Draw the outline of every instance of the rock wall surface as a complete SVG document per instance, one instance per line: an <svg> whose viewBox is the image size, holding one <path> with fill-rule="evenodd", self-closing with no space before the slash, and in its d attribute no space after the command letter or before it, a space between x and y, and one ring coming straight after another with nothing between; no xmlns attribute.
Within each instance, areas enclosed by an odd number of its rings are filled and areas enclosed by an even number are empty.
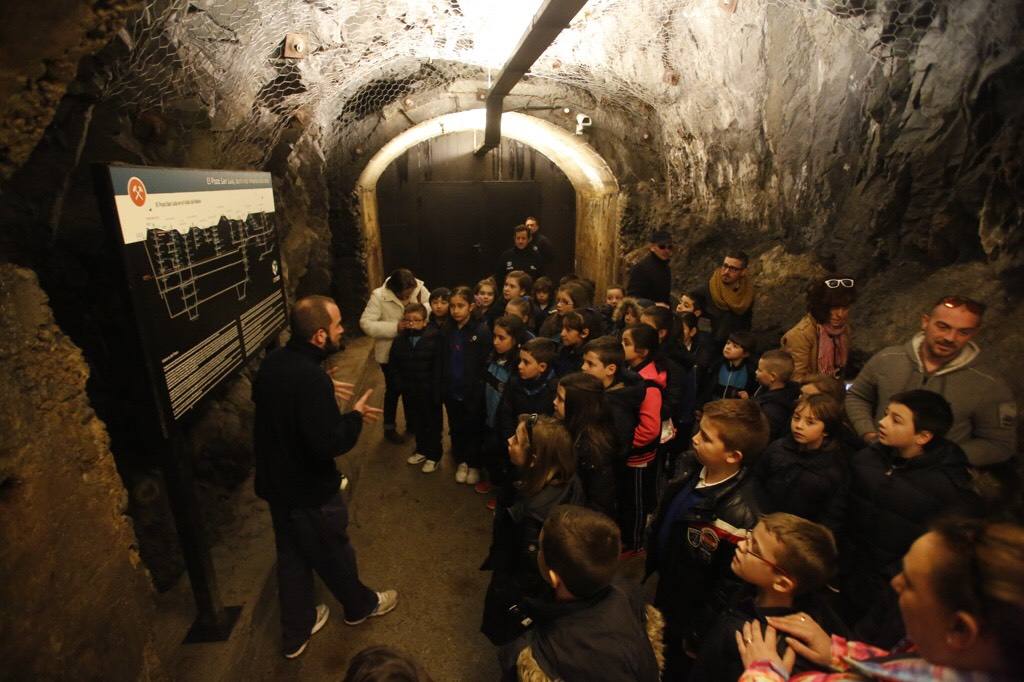
<svg viewBox="0 0 1024 682"><path fill-rule="evenodd" d="M110 453L107 432L91 407L84 388L89 370L80 352L55 324L46 296L31 270L0 264L0 430L4 435L0 450L0 575L0 656L4 660L0 679L63 679L146 680L161 678L161 666L154 653L152 630L153 591L139 556L131 522L124 514L127 498Z"/></svg>

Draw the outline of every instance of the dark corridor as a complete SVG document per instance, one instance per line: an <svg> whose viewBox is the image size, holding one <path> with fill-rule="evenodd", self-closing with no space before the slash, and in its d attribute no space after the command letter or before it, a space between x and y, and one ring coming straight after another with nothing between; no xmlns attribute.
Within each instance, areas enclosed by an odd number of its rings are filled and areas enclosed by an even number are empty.
<svg viewBox="0 0 1024 682"><path fill-rule="evenodd" d="M510 140L480 159L472 155L476 142L471 132L443 136L421 143L391 164L378 183L379 215L385 273L397 267L409 267L431 287L473 283L496 270L499 255L513 244L512 228L531 214L540 219L541 231L553 244L554 257L546 274L557 276L572 270L575 216L575 193L567 178L550 160L529 147Z"/></svg>

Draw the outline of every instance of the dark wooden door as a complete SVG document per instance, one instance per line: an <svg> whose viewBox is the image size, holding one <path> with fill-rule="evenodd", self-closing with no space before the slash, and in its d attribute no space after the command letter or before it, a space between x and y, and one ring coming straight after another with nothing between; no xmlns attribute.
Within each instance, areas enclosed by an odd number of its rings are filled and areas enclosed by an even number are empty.
<svg viewBox="0 0 1024 682"><path fill-rule="evenodd" d="M572 268L575 213L575 193L567 178L549 159L523 144L507 140L482 158L473 156L478 142L472 133L457 133L422 142L391 164L378 183L378 205L385 272L401 266L410 268L431 287L473 284L496 268L499 254L513 245L513 227L530 215L540 218L541 230L553 246L554 257L548 272L555 280Z"/></svg>

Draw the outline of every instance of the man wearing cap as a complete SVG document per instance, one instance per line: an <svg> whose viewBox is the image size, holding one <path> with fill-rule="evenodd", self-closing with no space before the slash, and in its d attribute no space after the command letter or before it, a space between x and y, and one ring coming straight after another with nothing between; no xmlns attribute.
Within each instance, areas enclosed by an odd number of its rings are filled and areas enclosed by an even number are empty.
<svg viewBox="0 0 1024 682"><path fill-rule="evenodd" d="M671 234L665 230L657 230L652 234L648 254L630 270L626 296L650 300L657 304L669 305L671 297L671 273L669 265L673 247Z"/></svg>
<svg viewBox="0 0 1024 682"><path fill-rule="evenodd" d="M704 314L711 320L713 337L720 347L724 346L730 334L737 331L750 331L752 323L754 291L753 280L748 274L749 257L744 251L731 250L726 252L721 266L714 271L706 284L699 292L704 297L705 303Z"/></svg>
<svg viewBox="0 0 1024 682"><path fill-rule="evenodd" d="M869 360L852 385L845 400L846 411L857 433L869 442L877 440L876 424L883 416L892 394L922 388L942 395L952 406L955 422L945 437L962 447L972 466L981 467L1010 460L1016 450L1016 404L1008 385L995 373L980 366L981 348L971 340L980 328L986 305L962 296L948 296L941 299L922 317L921 331L903 345L888 347L878 352Z"/></svg>

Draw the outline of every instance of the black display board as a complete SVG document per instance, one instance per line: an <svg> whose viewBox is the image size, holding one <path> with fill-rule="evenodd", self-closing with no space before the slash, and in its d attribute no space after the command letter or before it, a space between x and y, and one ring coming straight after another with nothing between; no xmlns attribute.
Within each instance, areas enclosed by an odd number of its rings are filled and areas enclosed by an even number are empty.
<svg viewBox="0 0 1024 682"><path fill-rule="evenodd" d="M199 402L286 325L286 304L280 262L271 174L262 172L208 170L111 165L101 168L102 179L108 182L108 218L120 239L127 279L164 433Z"/></svg>

